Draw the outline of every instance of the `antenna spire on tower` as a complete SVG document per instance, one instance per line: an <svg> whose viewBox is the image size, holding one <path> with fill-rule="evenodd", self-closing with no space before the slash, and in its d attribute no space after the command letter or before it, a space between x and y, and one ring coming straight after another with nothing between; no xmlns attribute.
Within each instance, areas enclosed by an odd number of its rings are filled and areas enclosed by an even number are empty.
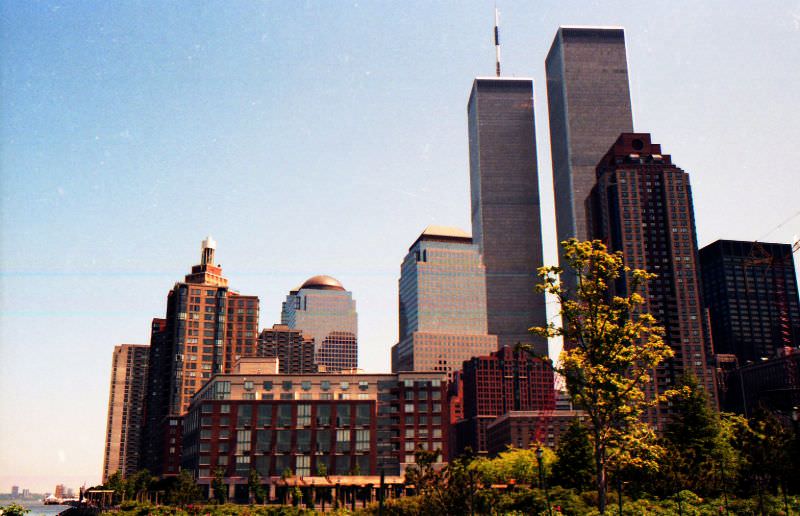
<svg viewBox="0 0 800 516"><path fill-rule="evenodd" d="M496 53L496 76L500 78L501 72L501 67L500 63L501 59L500 43L499 38L499 12L496 6L495 9L495 19L494 34L494 38Z"/></svg>

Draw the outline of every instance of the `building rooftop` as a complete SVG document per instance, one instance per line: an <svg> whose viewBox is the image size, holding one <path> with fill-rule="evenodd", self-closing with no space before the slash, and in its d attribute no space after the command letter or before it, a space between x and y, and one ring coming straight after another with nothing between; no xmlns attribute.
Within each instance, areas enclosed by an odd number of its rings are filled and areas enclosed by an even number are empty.
<svg viewBox="0 0 800 516"><path fill-rule="evenodd" d="M466 243L472 243L471 235L458 228L445 226L433 225L429 225L422 232L409 249L410 250L419 242L424 240L433 241L456 241Z"/></svg>
<svg viewBox="0 0 800 516"><path fill-rule="evenodd" d="M303 283L298 290L303 289L330 290L334 290L345 291L345 289L341 283L333 277L325 275L317 275L310 278Z"/></svg>

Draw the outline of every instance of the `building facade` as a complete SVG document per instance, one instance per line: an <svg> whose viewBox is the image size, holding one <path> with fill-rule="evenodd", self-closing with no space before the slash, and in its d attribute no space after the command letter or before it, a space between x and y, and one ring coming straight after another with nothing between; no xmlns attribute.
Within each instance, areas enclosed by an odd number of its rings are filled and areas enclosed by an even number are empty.
<svg viewBox="0 0 800 516"><path fill-rule="evenodd" d="M560 27L555 37L546 59L546 70L551 150L558 242L574 237L584 241L590 237L589 229L586 224L585 201L595 183L595 169L600 160L622 132L633 132L633 124L627 65L624 31L620 28L584 27Z"/></svg>
<svg viewBox="0 0 800 516"><path fill-rule="evenodd" d="M560 436L564 434L572 422L577 420L584 424L588 422L588 415L583 411L575 410L557 411L510 411L498 417L487 426L486 430L487 450L489 455L494 456L504 451L511 446L520 449L525 449L534 446L542 445L554 450L558 444Z"/></svg>
<svg viewBox="0 0 800 516"><path fill-rule="evenodd" d="M297 289L290 292L282 306L281 323L293 329L301 330L315 341L315 362L331 372L358 368L357 320L356 305L351 292L347 291L339 281L329 276L320 275L310 278Z"/></svg>
<svg viewBox="0 0 800 516"><path fill-rule="evenodd" d="M750 418L758 410L768 410L783 418L787 423L791 420L798 421L800 417L800 351L794 348L786 348L769 359L746 364L722 372L724 389L720 394L720 405L723 410L738 413Z"/></svg>
<svg viewBox="0 0 800 516"><path fill-rule="evenodd" d="M400 475L414 460L414 450L441 450L441 460L446 461L449 456L447 438L448 422L443 400L447 386L444 374L415 372L392 374L315 374L309 375L239 374L217 375L196 395L184 424L182 468L191 471L202 486L210 484L217 468L225 470L225 483L246 489L249 470L256 469L266 484L274 484L287 472L300 477L334 475L378 475L382 469L386 475Z"/></svg>
<svg viewBox="0 0 800 516"><path fill-rule="evenodd" d="M797 348L800 344L800 301L798 297L797 278L790 244L785 244L724 240L719 240L702 248L699 252L704 301L709 311L710 323L715 352L735 355L741 365L759 361L763 358L773 358L786 347Z"/></svg>
<svg viewBox="0 0 800 516"><path fill-rule="evenodd" d="M485 271L478 248L467 234L454 228L429 226L412 245L401 266L401 276L399 282L399 341L392 349L392 371L441 371L449 374L459 369L464 361L474 356L485 355L497 349L497 337L487 334L486 290Z"/></svg>
<svg viewBox="0 0 800 516"><path fill-rule="evenodd" d="M534 344L540 354L547 354L547 342L528 333L530 327L544 325L546 321L545 294L534 291L538 269L543 263L537 159L535 139L532 80L517 78L475 78L468 105L469 149L472 229L473 240L478 245L486 270L486 293L488 333L498 336L498 346L515 345L520 342Z"/></svg>
<svg viewBox="0 0 800 516"><path fill-rule="evenodd" d="M136 472L139 468L140 444L141 431L144 421L144 406L149 347L145 345L124 344L115 346L112 356L111 375L102 479L105 483L112 474L119 472L125 477Z"/></svg>
<svg viewBox="0 0 800 516"><path fill-rule="evenodd" d="M279 362L279 373L284 374L307 374L316 373L318 368L315 361L314 344L313 338L305 336L302 330L290 328L286 325L275 324L271 329L265 329L259 334L257 356L263 358L277 358Z"/></svg>
<svg viewBox="0 0 800 516"><path fill-rule="evenodd" d="M507 346L486 356L474 357L463 363L463 368L456 378L460 385L450 388L451 397L448 401L451 407L460 404L461 420L451 422L455 427L453 456L457 456L468 447L477 453L484 454L488 453L487 427L499 417L512 411L538 411L553 412L555 408L555 393L553 368L549 359L536 358ZM453 394L462 397L454 399Z"/></svg>
<svg viewBox="0 0 800 516"><path fill-rule="evenodd" d="M654 382L649 388L651 394L662 393L674 387L676 380L686 373L692 373L711 395L716 400L711 349L704 320L699 279L698 253L691 188L688 174L673 164L669 155L662 154L659 145L651 142L650 135L645 133L623 133L597 166L597 183L592 192L589 209L593 237L602 240L612 252L622 251L625 266L654 273L658 276L647 284L643 293L645 300L644 311L651 313L665 329L665 341L676 353L654 372ZM653 423L660 424L663 410L658 410L649 416ZM623 278L615 287L621 293L626 292Z"/></svg>
<svg viewBox="0 0 800 516"><path fill-rule="evenodd" d="M172 421L184 414L194 393L215 374L228 372L233 363L241 356L254 356L257 348L259 307L258 297L242 295L231 289L219 266L214 264L216 242L208 236L201 244L201 263L192 267L191 272L168 293L166 318L154 322L151 334L151 351L146 408L146 440L143 451L144 465L155 474L177 474L177 470L168 472L163 469L165 464L175 464L175 457L164 457L165 450L179 451L174 442L163 442L174 425Z"/></svg>

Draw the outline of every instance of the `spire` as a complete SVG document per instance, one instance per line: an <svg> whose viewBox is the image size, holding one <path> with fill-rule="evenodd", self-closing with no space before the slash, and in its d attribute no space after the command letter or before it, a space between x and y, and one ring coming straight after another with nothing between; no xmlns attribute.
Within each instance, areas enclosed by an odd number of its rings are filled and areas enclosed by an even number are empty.
<svg viewBox="0 0 800 516"><path fill-rule="evenodd" d="M494 40L496 52L496 76L500 78L501 72L501 55L499 37L499 12L496 6L495 8L495 17L494 36Z"/></svg>

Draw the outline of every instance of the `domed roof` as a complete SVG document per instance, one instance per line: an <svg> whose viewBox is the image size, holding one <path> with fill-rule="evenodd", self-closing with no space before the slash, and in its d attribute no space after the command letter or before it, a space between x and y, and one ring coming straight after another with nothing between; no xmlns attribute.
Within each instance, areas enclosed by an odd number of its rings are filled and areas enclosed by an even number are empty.
<svg viewBox="0 0 800 516"><path fill-rule="evenodd" d="M334 290L344 291L345 289L339 281L332 277L325 275L318 275L310 278L303 283L300 289Z"/></svg>

